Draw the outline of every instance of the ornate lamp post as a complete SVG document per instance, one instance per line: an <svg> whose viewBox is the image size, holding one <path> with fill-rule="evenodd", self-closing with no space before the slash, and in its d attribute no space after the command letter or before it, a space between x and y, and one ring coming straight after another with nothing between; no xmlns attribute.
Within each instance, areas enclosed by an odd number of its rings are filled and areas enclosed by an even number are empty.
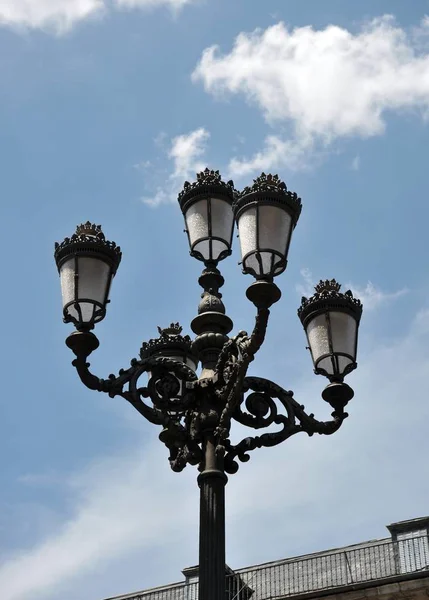
<svg viewBox="0 0 429 600"><path fill-rule="evenodd" d="M180 472L189 464L198 466L200 496L199 600L225 600L225 486L228 474L237 473L238 461L247 462L253 449L278 445L297 432L331 434L338 430L347 415L344 409L354 392L342 379L356 367L357 335L363 305L349 291L343 294L336 280L321 281L310 299L303 298L298 314L305 329L316 373L324 375L331 381L321 395L334 408L331 421L322 422L307 414L289 391L266 379L246 376L249 365L264 341L271 305L280 299L281 293L273 279L285 270L291 237L301 211L301 200L276 176L263 174L239 194L231 181L224 183L218 172L205 169L193 184L186 182L178 200L185 219L191 254L205 265L199 280L203 292L196 316L190 326L197 337L182 336L179 323L159 331L160 337L143 344L139 358L132 359L130 367L101 380L90 372L87 358L100 344L91 330L105 316L111 282L122 258L120 248L105 239L100 227L89 223L78 226L75 235L56 245L55 257L61 280L64 320L75 325L76 331L67 337L66 343L76 356L73 363L81 380L88 388L124 398L148 421L162 428L158 438L168 447L170 467ZM238 226L241 245L243 271L256 279L247 290L247 296L257 309L255 327L249 336L245 331L229 338L233 323L227 315L219 290L225 281L216 265L231 253L234 218ZM246 438L234 445L229 438L232 420L256 431L277 424L278 431ZM144 373L148 381L142 385L140 379Z"/></svg>

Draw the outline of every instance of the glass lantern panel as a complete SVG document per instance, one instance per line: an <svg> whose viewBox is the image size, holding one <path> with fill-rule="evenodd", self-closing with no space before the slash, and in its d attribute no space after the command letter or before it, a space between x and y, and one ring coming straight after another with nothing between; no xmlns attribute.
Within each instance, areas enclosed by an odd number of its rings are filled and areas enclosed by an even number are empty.
<svg viewBox="0 0 429 600"><path fill-rule="evenodd" d="M71 258L63 264L60 270L60 277L62 296L63 307L67 304L75 299L75 259Z"/></svg>
<svg viewBox="0 0 429 600"><path fill-rule="evenodd" d="M256 230L256 208L252 207L242 213L238 221L238 226L242 260L248 254L255 251L257 249ZM258 266L256 262L257 273L259 270ZM247 265L253 268L253 264ZM256 260L254 256L252 260Z"/></svg>
<svg viewBox="0 0 429 600"><path fill-rule="evenodd" d="M307 335L310 348L314 364L314 366L326 370L328 374L333 374L334 370L333 369L332 360L330 356L322 360L318 364L318 360L324 355L329 355L330 351L329 340L329 332L327 319L324 313L313 318L307 326Z"/></svg>
<svg viewBox="0 0 429 600"><path fill-rule="evenodd" d="M278 206L268 205L259 205L259 248L262 250L273 250L280 253L286 259L286 252L292 228L292 220L290 215L282 208Z"/></svg>
<svg viewBox="0 0 429 600"><path fill-rule="evenodd" d="M75 257L71 258L63 264L60 270L60 277L63 308L68 304L75 301ZM73 318L79 321L79 315L74 305L70 305L67 309L67 313Z"/></svg>
<svg viewBox="0 0 429 600"><path fill-rule="evenodd" d="M330 311L330 317L332 337L332 345L334 353L342 353L350 355L355 360L356 325L356 320L350 315L346 313L338 311Z"/></svg>
<svg viewBox="0 0 429 600"><path fill-rule="evenodd" d="M90 257L78 256L78 300L91 300L104 305L110 281L110 276L111 270L109 265L102 260Z"/></svg>
<svg viewBox="0 0 429 600"><path fill-rule="evenodd" d="M257 246L256 235L256 208L254 207L242 213L238 221L238 226L242 259L247 254L256 250Z"/></svg>
<svg viewBox="0 0 429 600"><path fill-rule="evenodd" d="M207 238L209 234L208 211L208 199L203 199L193 203L187 211L185 218L191 246L193 245L202 238ZM198 251L202 253L205 258L209 250L209 245L207 240L205 244L198 248Z"/></svg>
<svg viewBox="0 0 429 600"><path fill-rule="evenodd" d="M88 322L92 320L94 311L98 307L92 303L97 302L104 306L110 280L111 271L109 265L103 261L92 257L79 256L77 259L73 258L65 262L60 271L62 293L63 303L63 307L70 302L74 302L80 306L81 317L75 305L70 305L67 309L68 314L73 318L80 322ZM75 268L77 260L77 286L76 288Z"/></svg>
<svg viewBox="0 0 429 600"><path fill-rule="evenodd" d="M353 362L355 362L345 356L338 356L337 359L338 361L339 373L341 376L344 372L347 366Z"/></svg>
<svg viewBox="0 0 429 600"><path fill-rule="evenodd" d="M225 241L225 246L229 246L231 244L232 234L234 226L234 217L230 203L218 198L211 198L211 218L212 236Z"/></svg>

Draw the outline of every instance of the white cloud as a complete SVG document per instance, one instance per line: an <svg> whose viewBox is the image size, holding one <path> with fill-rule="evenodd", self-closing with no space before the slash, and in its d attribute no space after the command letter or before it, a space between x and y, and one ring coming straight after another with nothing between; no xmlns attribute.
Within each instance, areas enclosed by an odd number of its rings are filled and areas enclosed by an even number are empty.
<svg viewBox="0 0 429 600"><path fill-rule="evenodd" d="M363 304L365 312L374 310L385 304L395 300L403 295L408 293L408 289L403 288L394 292L386 292L382 290L369 281L365 286L358 286L352 283L347 283L341 286L343 291L350 289L355 297L359 298ZM314 293L314 287L317 282L314 278L312 272L307 268L301 269L301 274L303 281L296 284L296 289L299 294L306 297L311 297ZM424 315L427 313L420 313Z"/></svg>
<svg viewBox="0 0 429 600"><path fill-rule="evenodd" d="M105 459L92 465L83 473L68 479L67 496L74 501L74 515L61 526L55 533L32 548L23 551L2 564L0 568L0 589L5 600L24 600L38 596L42 593L44 598L72 578L94 569L102 563L124 555L136 548L144 549L155 548L162 538L174 529L175 514L171 509L171 498L165 491L174 477L175 503L181 506L181 520L192 525L194 505L188 496L194 490L188 489L186 478L176 476L168 470L167 451L161 447L154 452L146 445L144 456L135 448L126 456ZM179 535L171 544L184 543Z"/></svg>
<svg viewBox="0 0 429 600"><path fill-rule="evenodd" d="M176 202L178 190L182 186L185 179L193 177L196 172L203 170L205 166L201 159L205 154L210 134L205 128L201 127L189 133L180 135L172 139L170 145L168 152L168 157L172 162L172 172L167 176L166 183L162 186L158 186L155 193L150 196L146 195L142 198L143 202L151 206L157 206L162 203Z"/></svg>
<svg viewBox="0 0 429 600"><path fill-rule="evenodd" d="M234 568L380 536L386 533L383 524L426 514L429 483L420 473L425 472L428 443L426 422L429 416L428 385L427 327L422 329L422 321L427 322L428 309L424 307L403 337L387 345L379 341L370 349L361 344L359 359L360 365L351 382L357 394L348 407L350 415L340 431L332 437L297 436L275 448L255 450L249 464L242 465L237 475L231 476L227 491L228 538L228 563ZM68 481L67 502L74 501L74 515L32 548L22 550L0 566L0 589L5 600L62 598L68 599L112 596L115 590L105 593L113 578L125 594L133 589L121 572L133 557L143 588L153 581L144 559L147 553L160 554L160 573L174 566L177 571L173 579L180 579L180 569L191 564L189 557L197 557L198 489L195 483L196 470L190 468L178 476L169 471L165 449L157 442L145 445L144 452L134 444L121 457L104 459ZM296 384L297 398L320 418L326 418L331 410L319 397L325 378L291 373L292 382L285 383L283 373L278 377L281 385ZM284 364L283 352L273 352L268 361ZM90 596L84 578L85 573L97 592ZM105 567L102 577L94 579L94 568ZM169 574L161 583L172 581ZM68 583L68 594L61 592Z"/></svg>
<svg viewBox="0 0 429 600"><path fill-rule="evenodd" d="M312 150L312 140L307 137L299 140L283 140L279 137L275 135L270 135L265 138L264 148L249 159L247 158L234 158L230 161L229 168L229 172L235 176L240 177L244 176L256 171L268 171L272 169L277 169L285 166L293 170L297 170L305 167L307 163L306 157Z"/></svg>
<svg viewBox="0 0 429 600"><path fill-rule="evenodd" d="M378 288L371 282L369 281L365 287L360 287L350 283L343 287L351 290L355 297L359 298L362 302L366 311L377 309L380 306L395 300L400 297L408 293L408 289L403 288L394 292L385 292Z"/></svg>
<svg viewBox="0 0 429 600"><path fill-rule="evenodd" d="M105 7L103 0L0 0L0 25L14 28L37 29L44 29L53 31L60 34L67 31L78 22L101 13Z"/></svg>
<svg viewBox="0 0 429 600"><path fill-rule="evenodd" d="M203 83L206 91L217 96L240 94L250 103L257 106L271 126L280 126L280 134L267 137L264 149L251 158L231 160L232 174L242 174L255 169L300 165L295 158L317 143L323 148L337 139L352 136L365 138L383 133L386 126L385 114L389 111L418 110L425 118L429 108L429 53L422 51L415 36L396 25L392 16L385 16L374 20L356 33L331 25L320 31L308 26L291 30L281 22L264 30L258 29L251 33L239 33L231 52L222 55L218 46L209 47L204 52L192 75L192 79ZM284 141L281 132L283 125L292 129L291 139ZM421 27L427 29L427 19Z"/></svg>
<svg viewBox="0 0 429 600"><path fill-rule="evenodd" d="M196 3L199 0L115 0L115 2L119 7L132 8L157 8L163 6L167 7L174 11L178 11L187 5Z"/></svg>
<svg viewBox="0 0 429 600"><path fill-rule="evenodd" d="M355 156L351 164L351 169L355 171L359 171L361 162L361 159L359 155L358 155L356 156Z"/></svg>
<svg viewBox="0 0 429 600"><path fill-rule="evenodd" d="M178 136L172 140L171 148L169 152L169 156L174 162L174 170L173 177L187 177L192 171L204 168L203 164L198 159L205 154L207 142L210 136L209 132L205 128L200 128L189 133Z"/></svg>
<svg viewBox="0 0 429 600"><path fill-rule="evenodd" d="M105 0L0 0L0 26L5 26L17 29L39 29L53 32L57 34L64 34L79 22L92 17L103 15L110 3ZM114 0L115 6L120 9L144 8L151 9L166 7L176 13L186 5L195 3L200 0Z"/></svg>

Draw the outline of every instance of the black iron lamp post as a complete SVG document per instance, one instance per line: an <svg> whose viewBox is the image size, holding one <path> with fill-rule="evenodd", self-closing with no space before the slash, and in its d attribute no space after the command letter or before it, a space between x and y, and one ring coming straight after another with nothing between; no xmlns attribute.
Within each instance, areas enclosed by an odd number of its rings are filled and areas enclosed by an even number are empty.
<svg viewBox="0 0 429 600"><path fill-rule="evenodd" d="M183 336L178 322L159 330L160 336L142 345L139 358L132 360L130 367L101 380L90 372L87 358L100 344L91 330L105 316L110 286L121 259L120 248L105 239L100 227L89 223L78 226L75 235L56 245L55 257L61 280L64 320L75 324L76 330L65 341L77 357L72 361L82 381L88 388L124 398L150 422L161 427L159 438L168 448L170 467L179 472L189 464L198 466L200 497L199 600L225 600L225 486L228 474L237 473L238 461L247 462L253 449L278 445L297 432L331 434L338 430L347 415L344 409L354 392L343 380L356 366L357 337L362 305L349 291L343 294L336 280L320 281L311 299L303 298L298 314L305 329L316 373L324 375L330 380L321 395L333 408L332 421L318 421L293 398L293 393L266 379L246 376L249 365L264 341L271 306L280 299L281 293L273 279L285 270L292 233L301 212L301 200L276 176L263 174L239 194L231 181L223 182L218 172L205 169L193 184L186 182L178 200L184 216L192 256L205 263L199 282L203 291L197 314L190 325L196 337ZM243 271L256 278L245 293L258 310L252 334L241 332L230 338L233 323L226 313L220 290L225 281L216 265L231 254L234 219L238 225L241 247ZM276 424L277 430L246 438L234 445L229 437L232 421L257 431ZM145 374L146 384L139 380Z"/></svg>

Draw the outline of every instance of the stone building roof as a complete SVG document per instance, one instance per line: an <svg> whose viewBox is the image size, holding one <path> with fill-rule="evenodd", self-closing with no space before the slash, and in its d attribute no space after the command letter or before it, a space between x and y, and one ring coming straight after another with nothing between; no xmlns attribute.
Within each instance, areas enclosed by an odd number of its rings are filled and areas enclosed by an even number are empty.
<svg viewBox="0 0 429 600"><path fill-rule="evenodd" d="M429 576L429 516L391 524L387 527L392 534L391 538L373 540L343 547L291 558L282 559L233 571L226 565L226 587L225 600L279 600L294 596L319 594L348 587L367 587L383 580L395 581L412 577ZM108 600L198 600L198 566L183 570L186 579L182 582L116 597Z"/></svg>

